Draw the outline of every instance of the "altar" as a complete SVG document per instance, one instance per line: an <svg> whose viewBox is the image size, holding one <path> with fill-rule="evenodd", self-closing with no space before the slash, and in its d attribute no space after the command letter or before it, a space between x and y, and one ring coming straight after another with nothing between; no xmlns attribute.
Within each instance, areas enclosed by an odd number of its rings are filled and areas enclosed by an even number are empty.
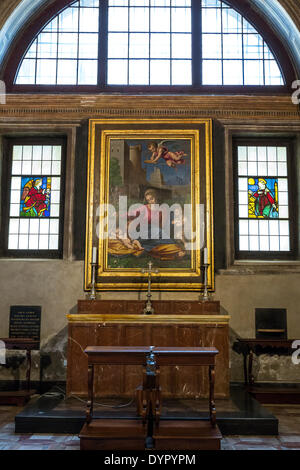
<svg viewBox="0 0 300 470"><path fill-rule="evenodd" d="M88 382L87 367L88 359L84 351L87 346L142 346L146 345L160 347L215 347L219 352L216 361L215 398L229 398L229 315L220 315L220 304L216 301L153 301L154 314L148 315L142 314L145 305L145 301L127 301L79 300L77 313L68 315L68 355L67 378L67 395L87 396ZM177 398L208 397L209 393L208 374L205 367L187 366L166 366L161 369L161 385L163 396L170 398ZM127 365L121 366L103 365L101 369L101 388L99 374L95 371L94 388L95 396L135 396L136 390L142 383L142 368Z"/></svg>

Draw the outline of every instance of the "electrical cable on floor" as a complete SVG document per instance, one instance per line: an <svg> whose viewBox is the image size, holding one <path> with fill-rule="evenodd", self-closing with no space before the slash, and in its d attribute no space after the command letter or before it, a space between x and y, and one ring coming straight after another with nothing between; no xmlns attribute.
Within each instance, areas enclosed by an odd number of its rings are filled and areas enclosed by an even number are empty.
<svg viewBox="0 0 300 470"><path fill-rule="evenodd" d="M43 397L52 398L63 398L65 400L66 395L64 391L64 390L57 386L53 387L56 388L60 391L59 392L51 391L46 392L43 394L42 395Z"/></svg>
<svg viewBox="0 0 300 470"><path fill-rule="evenodd" d="M60 398L62 397L62 393L58 392L47 392L42 395L43 397L52 398ZM64 394L63 397L64 398L65 398Z"/></svg>
<svg viewBox="0 0 300 470"><path fill-rule="evenodd" d="M94 405L102 407L113 408L117 409L127 407L131 405L134 401L134 396L128 403L115 405L110 405L102 403L94 402ZM63 395L63 399L66 400L66 395L65 391L58 386L53 387L59 390L59 392L47 392L42 396L51 397L61 397L61 395ZM77 399L77 400L86 404L86 400L83 399L75 395L71 395L70 397Z"/></svg>
<svg viewBox="0 0 300 470"><path fill-rule="evenodd" d="M120 409L118 408L123 408L129 406L134 402L134 398L132 398L129 402L125 404L111 405L106 404L102 403L94 402L94 405L102 407ZM71 395L71 397L76 399L84 403L86 403L86 400L82 399L79 397L75 395Z"/></svg>

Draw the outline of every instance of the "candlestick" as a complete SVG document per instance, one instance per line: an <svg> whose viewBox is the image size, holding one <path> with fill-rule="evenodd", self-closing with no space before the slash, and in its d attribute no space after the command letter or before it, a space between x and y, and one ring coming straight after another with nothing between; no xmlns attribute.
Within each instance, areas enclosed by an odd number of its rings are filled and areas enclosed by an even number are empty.
<svg viewBox="0 0 300 470"><path fill-rule="evenodd" d="M92 263L96 264L97 262L97 247L93 247L92 258Z"/></svg>
<svg viewBox="0 0 300 470"><path fill-rule="evenodd" d="M91 290L89 294L89 299L92 300L96 300L96 291L95 286L96 268L96 263L91 263L92 269L92 275Z"/></svg>
<svg viewBox="0 0 300 470"><path fill-rule="evenodd" d="M204 273L204 288L202 294L200 294L199 299L201 301L206 301L210 300L210 298L208 288L208 269L210 265L208 262L208 249L206 246L203 251L203 264L201 267Z"/></svg>
<svg viewBox="0 0 300 470"><path fill-rule="evenodd" d="M91 300L96 300L97 296L96 291L96 277L97 257L97 247L93 247L92 254L92 259L91 266L92 270L91 277L91 289L88 295L88 299Z"/></svg>
<svg viewBox="0 0 300 470"><path fill-rule="evenodd" d="M148 275L148 283L147 296L147 300L146 305L143 311L146 315L152 314L154 313L154 309L151 302L151 296L152 298L151 289L151 277L152 273L156 273L156 274L160 271L157 269L152 269L153 266L151 260L148 265L148 270L144 269L143 267L142 272L143 273L147 273Z"/></svg>
<svg viewBox="0 0 300 470"><path fill-rule="evenodd" d="M208 289L208 269L209 265L208 263L204 263L203 270L204 268L204 289L203 293L202 298L203 301L207 301L210 300Z"/></svg>
<svg viewBox="0 0 300 470"><path fill-rule="evenodd" d="M206 246L204 249L204 265L207 264L208 264L208 250Z"/></svg>

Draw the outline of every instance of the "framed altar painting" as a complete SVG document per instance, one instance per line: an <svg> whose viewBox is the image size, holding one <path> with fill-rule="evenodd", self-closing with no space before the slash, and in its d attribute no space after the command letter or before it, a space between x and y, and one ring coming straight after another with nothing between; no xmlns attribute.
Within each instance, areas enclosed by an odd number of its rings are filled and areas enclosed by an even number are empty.
<svg viewBox="0 0 300 470"><path fill-rule="evenodd" d="M212 124L210 119L154 119L148 120L92 119L89 125L89 137L87 215L85 272L85 289L90 290L92 272L91 263L96 261L96 290L142 290L147 288L147 270L150 262L155 271L152 278L152 290L170 291L174 290L189 291L200 290L203 284L203 265L205 260L209 265L208 280L210 290L214 289L212 170Z"/></svg>

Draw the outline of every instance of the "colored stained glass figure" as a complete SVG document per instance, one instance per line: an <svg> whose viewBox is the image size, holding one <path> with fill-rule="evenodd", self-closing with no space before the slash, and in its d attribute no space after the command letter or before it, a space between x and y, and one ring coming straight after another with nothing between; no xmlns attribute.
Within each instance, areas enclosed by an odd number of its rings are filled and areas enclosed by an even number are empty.
<svg viewBox="0 0 300 470"><path fill-rule="evenodd" d="M249 204L248 202L249 216L251 218L278 218L278 180L273 178L250 178L248 181L248 188Z"/></svg>
<svg viewBox="0 0 300 470"><path fill-rule="evenodd" d="M50 217L50 204L51 182L51 178L43 177L32 179L32 177L27 177L22 179L21 196L20 217Z"/></svg>

